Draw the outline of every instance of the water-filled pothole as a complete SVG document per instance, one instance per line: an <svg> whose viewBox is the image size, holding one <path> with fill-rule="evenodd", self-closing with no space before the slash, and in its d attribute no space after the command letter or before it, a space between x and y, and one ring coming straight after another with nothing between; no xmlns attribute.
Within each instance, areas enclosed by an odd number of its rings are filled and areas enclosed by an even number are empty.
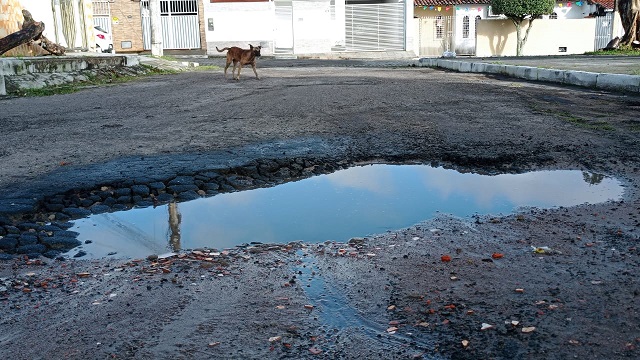
<svg viewBox="0 0 640 360"><path fill-rule="evenodd" d="M92 242L82 247L89 257L102 257L114 253L121 257L141 257L173 251L205 247L221 249L252 242L271 243L287 243L292 241L321 242L328 240L345 241L353 237L361 237L407 227L431 218L439 212L463 217L475 214L509 214L519 207L547 208L600 202L619 199L623 192L620 182L613 178L580 171L546 171L488 176L422 165L388 165L376 164L352 168L272 187L218 195L186 202L105 214L100 214L76 221L72 230L79 233L78 240Z"/></svg>

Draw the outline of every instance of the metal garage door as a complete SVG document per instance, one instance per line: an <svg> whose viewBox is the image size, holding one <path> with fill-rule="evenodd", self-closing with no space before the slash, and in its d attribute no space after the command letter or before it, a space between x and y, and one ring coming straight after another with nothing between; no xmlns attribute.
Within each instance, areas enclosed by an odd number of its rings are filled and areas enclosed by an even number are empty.
<svg viewBox="0 0 640 360"><path fill-rule="evenodd" d="M405 0L346 0L345 13L346 39L345 46L347 51L405 50Z"/></svg>
<svg viewBox="0 0 640 360"><path fill-rule="evenodd" d="M198 12L198 0L161 0L160 5L163 49L197 49L201 48ZM149 0L143 0L141 3L141 10L143 30L143 41L145 50L151 49L151 38L149 10Z"/></svg>
<svg viewBox="0 0 640 360"><path fill-rule="evenodd" d="M596 51L606 47L612 38L613 20L613 12L607 12L604 16L600 16L596 17L596 31L594 49Z"/></svg>

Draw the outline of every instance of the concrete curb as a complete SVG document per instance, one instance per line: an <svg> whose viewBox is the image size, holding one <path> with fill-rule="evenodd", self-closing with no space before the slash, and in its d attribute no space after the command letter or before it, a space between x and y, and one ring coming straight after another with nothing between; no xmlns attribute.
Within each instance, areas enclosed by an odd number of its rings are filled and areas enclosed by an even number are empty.
<svg viewBox="0 0 640 360"><path fill-rule="evenodd" d="M443 68L460 72L482 73L503 75L533 81L541 81L571 85L599 89L640 93L640 76L636 75L598 73L582 71L551 69L523 66L496 64L480 62L453 60L442 58L420 58L414 66Z"/></svg>
<svg viewBox="0 0 640 360"><path fill-rule="evenodd" d="M29 74L60 73L66 73L85 70L111 67L126 66L132 66L139 65L140 61L138 56L125 55L91 56L72 56L48 57L3 58L0 58L0 95L7 95L5 77L25 75Z"/></svg>

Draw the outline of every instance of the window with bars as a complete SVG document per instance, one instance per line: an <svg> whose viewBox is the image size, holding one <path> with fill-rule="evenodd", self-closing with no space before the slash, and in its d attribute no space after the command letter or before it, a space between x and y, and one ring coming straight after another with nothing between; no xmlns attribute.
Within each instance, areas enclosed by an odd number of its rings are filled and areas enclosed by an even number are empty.
<svg viewBox="0 0 640 360"><path fill-rule="evenodd" d="M469 38L470 29L469 16L465 16L463 17L462 26L462 34L465 39Z"/></svg>
<svg viewBox="0 0 640 360"><path fill-rule="evenodd" d="M436 16L435 27L435 38L438 39L442 39L444 36L444 29L443 18L441 15L437 15L439 16Z"/></svg>

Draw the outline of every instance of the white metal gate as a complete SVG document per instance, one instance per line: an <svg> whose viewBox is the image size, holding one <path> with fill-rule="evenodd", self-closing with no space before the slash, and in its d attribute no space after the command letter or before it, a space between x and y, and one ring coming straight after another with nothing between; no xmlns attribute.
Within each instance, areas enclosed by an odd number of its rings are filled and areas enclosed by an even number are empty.
<svg viewBox="0 0 640 360"><path fill-rule="evenodd" d="M596 17L596 30L595 39L594 50L598 50L606 47L609 42L612 38L613 20L613 12L607 12L605 16L600 16Z"/></svg>
<svg viewBox="0 0 640 360"><path fill-rule="evenodd" d="M197 49L201 48L198 10L198 0L161 0L160 5L162 33L162 41L163 49ZM144 50L151 50L151 38L149 8L149 0L143 0L141 3L142 27Z"/></svg>
<svg viewBox="0 0 640 360"><path fill-rule="evenodd" d="M451 16L438 16L434 17L421 17L419 23L419 56L441 56L446 51L452 51L453 47L453 23L454 18Z"/></svg>
<svg viewBox="0 0 640 360"><path fill-rule="evenodd" d="M112 35L111 18L110 12L111 14L110 6L111 2L108 0L93 0L93 18L94 26L99 26L106 31Z"/></svg>
<svg viewBox="0 0 640 360"><path fill-rule="evenodd" d="M345 31L346 35L345 44L346 51L405 50L405 0L398 0L391 2L384 2L388 0L346 0L345 9Z"/></svg>

